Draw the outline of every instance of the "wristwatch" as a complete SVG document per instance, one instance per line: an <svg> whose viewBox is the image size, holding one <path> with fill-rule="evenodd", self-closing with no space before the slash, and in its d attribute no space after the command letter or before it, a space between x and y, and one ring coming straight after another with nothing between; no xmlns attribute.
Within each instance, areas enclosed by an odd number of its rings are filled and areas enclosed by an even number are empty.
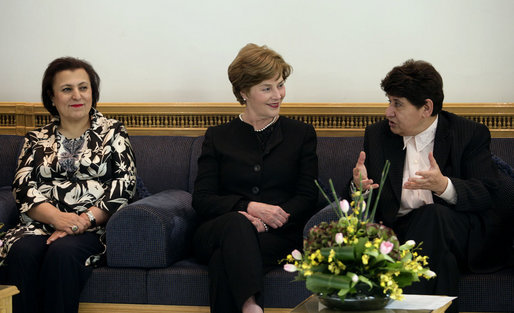
<svg viewBox="0 0 514 313"><path fill-rule="evenodd" d="M91 227L95 227L96 225L96 219L93 213L89 210L88 209L85 213L88 217L91 224Z"/></svg>

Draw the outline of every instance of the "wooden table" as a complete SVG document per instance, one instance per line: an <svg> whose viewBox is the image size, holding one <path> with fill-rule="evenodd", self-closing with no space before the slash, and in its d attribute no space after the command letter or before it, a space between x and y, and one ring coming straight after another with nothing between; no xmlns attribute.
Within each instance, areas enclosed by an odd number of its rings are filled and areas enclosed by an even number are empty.
<svg viewBox="0 0 514 313"><path fill-rule="evenodd" d="M12 313L12 296L19 293L19 291L16 286L2 285L0 285L0 312L3 313Z"/></svg>

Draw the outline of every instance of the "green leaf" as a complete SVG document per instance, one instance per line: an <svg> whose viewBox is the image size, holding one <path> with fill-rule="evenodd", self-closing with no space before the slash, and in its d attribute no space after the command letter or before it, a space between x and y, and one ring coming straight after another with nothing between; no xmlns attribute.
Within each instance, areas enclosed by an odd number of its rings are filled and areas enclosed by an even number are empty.
<svg viewBox="0 0 514 313"><path fill-rule="evenodd" d="M364 283L368 285L370 288L370 290L373 286L373 282L364 276L360 275L357 277L359 277L359 281Z"/></svg>
<svg viewBox="0 0 514 313"><path fill-rule="evenodd" d="M350 290L351 289L340 289L338 293L337 293L340 298L344 299L344 298L346 295Z"/></svg>
<svg viewBox="0 0 514 313"><path fill-rule="evenodd" d="M349 289L350 285L351 279L346 276L339 276L335 275L318 273L315 273L307 277L306 282L306 288L314 292L322 292L328 289L334 289L338 290L345 289Z"/></svg>
<svg viewBox="0 0 514 313"><path fill-rule="evenodd" d="M393 276L393 278L397 283L400 288L411 285L413 283L411 282L415 282L419 281L419 276L418 278L417 274L406 271L401 271L399 275L397 276Z"/></svg>
<svg viewBox="0 0 514 313"><path fill-rule="evenodd" d="M336 258L344 263L345 262L350 261L354 261L356 260L354 252L354 247L352 246L341 246L343 247L322 248L320 249L323 257L328 257L330 253L331 250L334 250Z"/></svg>
<svg viewBox="0 0 514 313"><path fill-rule="evenodd" d="M320 185L318 181L316 180L314 180L315 184L324 197L331 206L338 217L338 218L342 217L342 214L340 209L339 204L335 205L334 206L333 201L330 200L328 196ZM338 199L336 195L335 199ZM336 202L338 202L337 200ZM331 180L330 181L331 183Z"/></svg>
<svg viewBox="0 0 514 313"><path fill-rule="evenodd" d="M365 249L365 245L368 240L366 237L361 237L363 238L359 238L358 243L354 246L355 248L355 259L359 259L361 258L363 254Z"/></svg>

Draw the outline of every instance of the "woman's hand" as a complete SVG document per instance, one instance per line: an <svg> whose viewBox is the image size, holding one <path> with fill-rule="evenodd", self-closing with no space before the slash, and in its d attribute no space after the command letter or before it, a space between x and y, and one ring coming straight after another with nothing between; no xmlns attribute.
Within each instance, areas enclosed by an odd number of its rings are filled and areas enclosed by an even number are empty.
<svg viewBox="0 0 514 313"><path fill-rule="evenodd" d="M430 168L425 171L419 171L414 174L420 177L410 177L407 182L403 186L403 188L408 189L416 190L417 189L425 190L429 190L433 192L437 195L441 195L446 189L448 185L448 178L444 176L441 172L436 160L433 156L433 152L429 152L429 156Z"/></svg>
<svg viewBox="0 0 514 313"><path fill-rule="evenodd" d="M78 215L74 213L61 212L61 211L51 204L46 202L38 205L30 209L27 213L32 219L43 223L52 225L54 229L66 232L69 235L79 234L84 232L89 226L89 222L82 218Z"/></svg>
<svg viewBox="0 0 514 313"><path fill-rule="evenodd" d="M251 216L259 218L265 223L269 226L275 229L283 226L288 220L290 214L284 211L280 206L273 205L257 202L252 201L248 203L247 211Z"/></svg>
<svg viewBox="0 0 514 313"><path fill-rule="evenodd" d="M366 155L364 151L361 151L357 162L353 170L353 183L358 189L361 183L364 191L369 190L370 188L374 189L379 187L379 185L377 184L373 184L373 180L368 178L367 174L367 170L364 163L365 163Z"/></svg>
<svg viewBox="0 0 514 313"><path fill-rule="evenodd" d="M237 212L245 216L255 227L259 233L262 232L266 232L266 229L263 223L265 223L261 220L251 215L246 212L242 211L239 211Z"/></svg>
<svg viewBox="0 0 514 313"><path fill-rule="evenodd" d="M54 231L47 240L47 245L51 244L52 243L57 240L57 239L62 238L68 235L66 232L58 230Z"/></svg>
<svg viewBox="0 0 514 313"><path fill-rule="evenodd" d="M81 217L75 213L71 213L63 212L58 211L52 219L53 220L52 224L56 230L63 231L69 235L73 235L80 234L84 232L89 228L90 224L89 220L86 215L86 217ZM73 226L77 226L76 228Z"/></svg>

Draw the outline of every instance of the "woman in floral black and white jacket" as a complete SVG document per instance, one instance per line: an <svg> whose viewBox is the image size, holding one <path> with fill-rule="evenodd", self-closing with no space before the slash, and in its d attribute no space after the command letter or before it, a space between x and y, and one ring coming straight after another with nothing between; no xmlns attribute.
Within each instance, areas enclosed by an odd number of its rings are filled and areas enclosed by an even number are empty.
<svg viewBox="0 0 514 313"><path fill-rule="evenodd" d="M26 135L12 189L20 212L20 224L6 232L0 252L6 283L16 285L22 292L13 298L14 312L77 312L81 290L91 273L91 266L98 263L105 248L103 237L107 220L116 211L127 204L135 196L136 182L135 159L125 127L120 121L106 118L95 109L99 96L99 77L90 64L82 60L67 57L56 59L48 66L43 79L42 97L44 106L54 117L51 123Z"/></svg>

